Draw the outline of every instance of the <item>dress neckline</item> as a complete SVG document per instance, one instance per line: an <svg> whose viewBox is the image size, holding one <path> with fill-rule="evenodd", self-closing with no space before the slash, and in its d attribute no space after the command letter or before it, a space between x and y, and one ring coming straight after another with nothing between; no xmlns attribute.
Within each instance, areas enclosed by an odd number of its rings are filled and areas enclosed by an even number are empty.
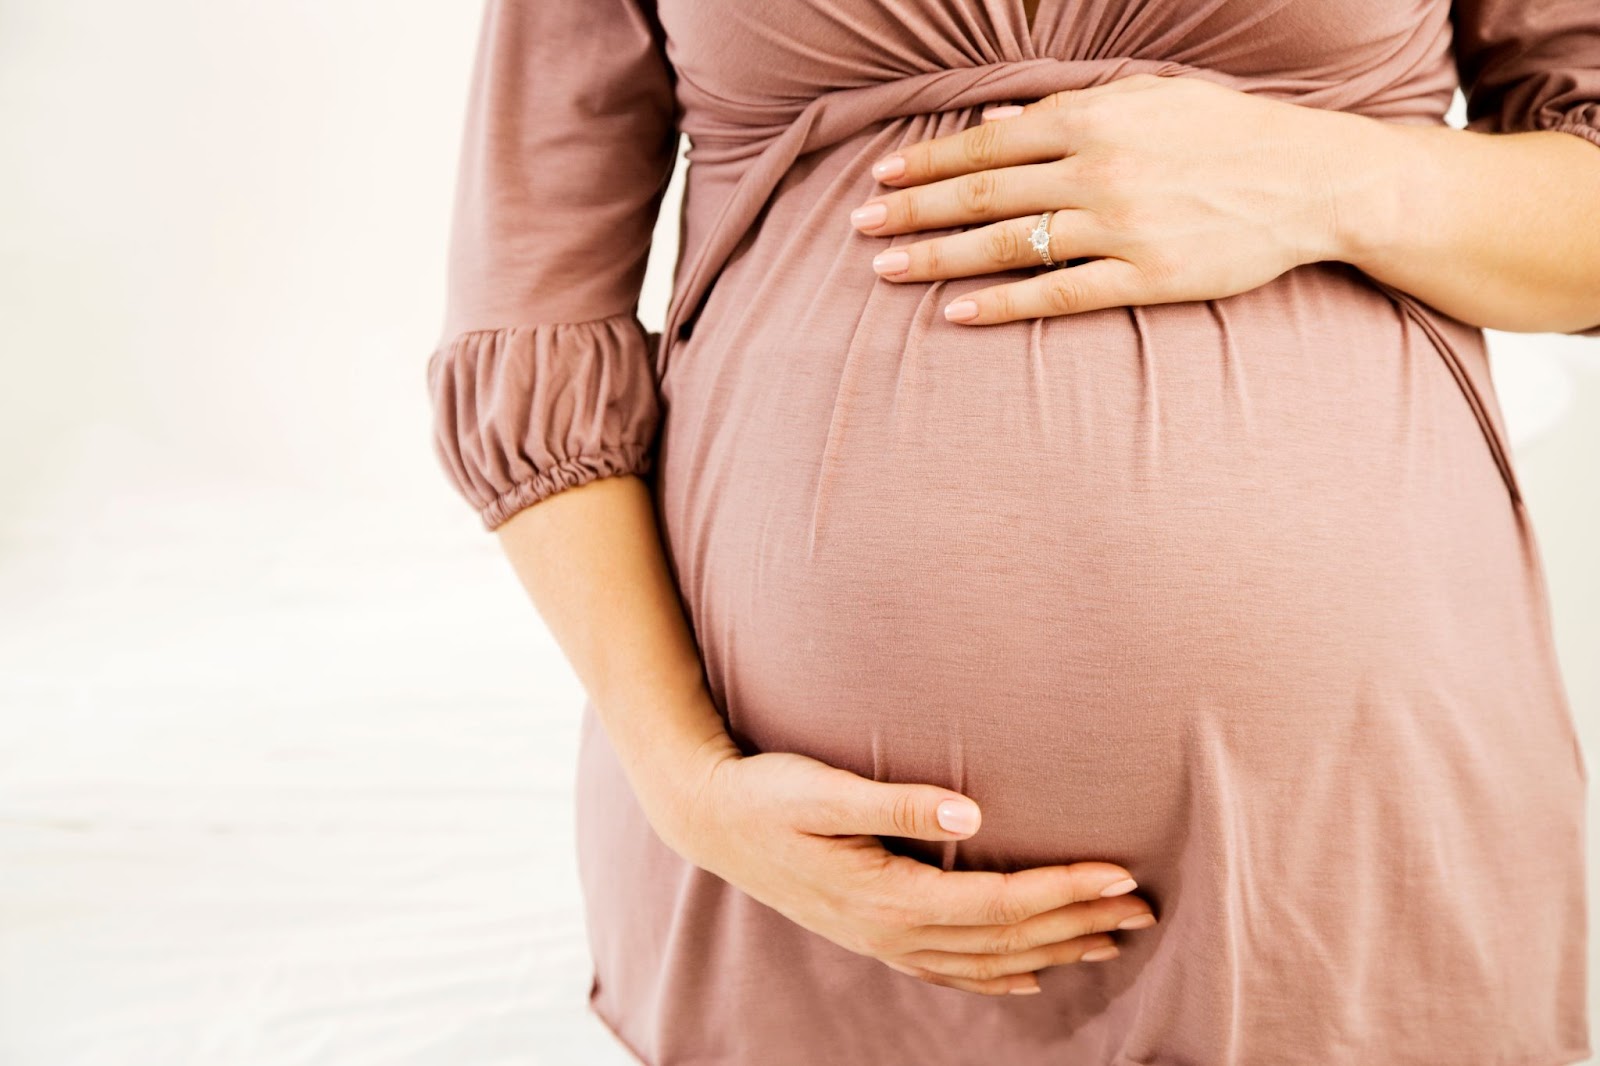
<svg viewBox="0 0 1600 1066"><path fill-rule="evenodd" d="M1028 0L1019 0L1023 8L1023 23L1030 36L1034 34L1038 16L1038 6L1041 0L1033 0L1034 6L1031 16L1028 7Z"/></svg>

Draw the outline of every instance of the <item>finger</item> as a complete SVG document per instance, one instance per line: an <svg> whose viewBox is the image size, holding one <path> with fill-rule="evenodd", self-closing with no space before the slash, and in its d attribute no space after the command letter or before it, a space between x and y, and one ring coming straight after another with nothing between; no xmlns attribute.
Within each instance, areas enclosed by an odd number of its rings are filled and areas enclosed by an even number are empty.
<svg viewBox="0 0 1600 1066"><path fill-rule="evenodd" d="M948 320L966 325L980 325L1082 312L1110 307L1161 302L1166 298L1157 295L1134 264L1114 257L1101 257L1079 265L1045 272L1028 279L963 294L945 307L945 315Z"/></svg>
<svg viewBox="0 0 1600 1066"><path fill-rule="evenodd" d="M1050 108L1040 108L1032 114L1003 122L982 122L955 133L906 145L873 164L872 173L882 183L898 187L922 184L933 180L994 168L1056 159L1068 154L1060 123L1053 120L1059 113Z"/></svg>
<svg viewBox="0 0 1600 1066"><path fill-rule="evenodd" d="M1011 925L964 926L930 925L909 931L901 940L907 951L959 952L980 955L1011 955L1054 943L1065 942L1100 932L1147 927L1157 921L1148 905L1137 896L1126 895L1068 905L1045 912Z"/></svg>
<svg viewBox="0 0 1600 1066"><path fill-rule="evenodd" d="M1012 218L947 236L897 245L878 254L872 261L875 272L889 281L904 282L979 275L1007 269L1019 269L1046 265L1029 240L1039 217ZM1103 252L1104 246L1091 211L1060 208L1052 213L1048 224L1050 255L1058 263Z"/></svg>
<svg viewBox="0 0 1600 1066"><path fill-rule="evenodd" d="M1084 135L1086 114L1082 106L1095 97L1145 86L1154 75L1136 74L1094 86L1058 91L1021 106L1020 112L1003 111L1004 121L980 123L958 132L901 147L872 166L872 173L881 183L902 187L986 169L1061 158L1074 152Z"/></svg>
<svg viewBox="0 0 1600 1066"><path fill-rule="evenodd" d="M1024 107L1019 105L1004 105L987 108L981 114L981 118L985 121L995 121L1017 116L1024 113Z"/></svg>
<svg viewBox="0 0 1600 1066"><path fill-rule="evenodd" d="M1011 925L1067 904L1127 893L1137 886L1123 868L1112 863L1092 862L1036 867L1014 872L978 871L948 871L908 858L909 866L897 864L885 876L886 889L913 926L932 925L970 926Z"/></svg>
<svg viewBox="0 0 1600 1066"><path fill-rule="evenodd" d="M945 228L974 222L999 220L1064 207L1063 201L1071 192L1059 163L1046 162L981 170L920 186L871 197L850 215L856 230L876 237L927 229Z"/></svg>
<svg viewBox="0 0 1600 1066"><path fill-rule="evenodd" d="M1020 974L1033 973L1050 966L1077 963L1081 961L1106 961L1119 955L1120 951L1110 934L1099 933L1067 941L1048 944L1022 952L1004 955L986 955L932 951L908 953L899 957L901 963L943 975L983 981ZM1085 960L1090 953L1093 957Z"/></svg>
<svg viewBox="0 0 1600 1066"><path fill-rule="evenodd" d="M795 826L805 831L823 835L858 835L893 836L924 840L949 840L969 838L981 825L981 811L975 802L957 792L934 785L880 782L835 767L834 773L820 775L815 779L822 787L797 799ZM907 859L919 867L927 865Z"/></svg>
<svg viewBox="0 0 1600 1066"><path fill-rule="evenodd" d="M924 969L885 961L890 967L927 983L969 991L984 995L1031 994L1041 991L1037 976L1030 974L1006 976L983 981L940 974Z"/></svg>

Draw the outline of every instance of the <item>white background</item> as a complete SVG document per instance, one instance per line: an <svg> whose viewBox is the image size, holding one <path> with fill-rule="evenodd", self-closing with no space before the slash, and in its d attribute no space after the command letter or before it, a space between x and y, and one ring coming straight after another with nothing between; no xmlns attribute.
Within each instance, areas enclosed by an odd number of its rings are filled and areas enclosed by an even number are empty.
<svg viewBox="0 0 1600 1066"><path fill-rule="evenodd" d="M0 0L0 783L0 1066L168 1066L629 1063L584 1005L590 973L572 853L571 770L582 694L490 536L449 486L431 451L424 362L441 323L445 232L479 5L315 0L112 3L107 0ZM1569 688L1590 751L1600 708L1600 485L1600 341L1493 334L1497 376L1544 550ZM641 316L660 328L676 235L675 186L660 225Z"/></svg>

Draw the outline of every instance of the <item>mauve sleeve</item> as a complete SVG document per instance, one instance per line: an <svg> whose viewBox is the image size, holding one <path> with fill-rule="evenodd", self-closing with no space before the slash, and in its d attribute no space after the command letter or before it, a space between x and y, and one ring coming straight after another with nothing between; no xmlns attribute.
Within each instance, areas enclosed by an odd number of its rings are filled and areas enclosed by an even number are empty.
<svg viewBox="0 0 1600 1066"><path fill-rule="evenodd" d="M1573 134L1600 147L1600 0L1455 0L1452 9L1455 60L1466 101L1467 129L1489 133L1553 130ZM1575 220L1578 225L1600 227L1599 205L1593 215ZM1600 337L1600 326L1570 332L1575 335Z"/></svg>
<svg viewBox="0 0 1600 1066"><path fill-rule="evenodd" d="M678 138L672 74L651 0L485 0L467 100L450 232L445 323L426 365L435 451L455 488L492 531L518 511L559 491L608 475L649 472L660 418L652 354L659 335L642 327L636 311L654 224L675 162Z"/></svg>

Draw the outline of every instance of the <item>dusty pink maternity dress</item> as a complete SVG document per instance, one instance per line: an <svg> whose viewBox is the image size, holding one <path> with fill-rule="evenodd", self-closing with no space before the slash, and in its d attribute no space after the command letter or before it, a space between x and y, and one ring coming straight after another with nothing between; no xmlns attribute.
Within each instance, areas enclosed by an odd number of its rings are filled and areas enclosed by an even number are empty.
<svg viewBox="0 0 1600 1066"><path fill-rule="evenodd" d="M1564 0L1044 0L1032 28L1017 0L488 0L462 146L446 324L427 367L440 461L487 529L562 489L623 472L648 478L715 701L745 751L798 751L883 781L932 782L968 793L984 808L983 830L961 844L887 842L944 868L1008 869L1097 858L1126 865L1161 922L1117 937L1120 959L1044 969L1040 996L989 997L923 983L807 931L664 847L643 818L590 704L584 706L577 799L578 855L594 969L589 1005L641 1062L657 1066L1413 1066L1557 1066L1586 1058L1585 768L1556 659L1538 548L1523 505L1480 331L1337 261L1305 265L1240 296L971 327L945 321L942 305L1008 274L896 285L873 275L875 252L949 230L878 239L853 230L847 212L881 187L867 168L890 149L978 123L981 108L1149 71L1399 123L1439 124L1460 78L1476 131L1560 130L1600 146L1600 2ZM692 144L673 301L662 334L641 326L635 303L680 130Z"/></svg>

